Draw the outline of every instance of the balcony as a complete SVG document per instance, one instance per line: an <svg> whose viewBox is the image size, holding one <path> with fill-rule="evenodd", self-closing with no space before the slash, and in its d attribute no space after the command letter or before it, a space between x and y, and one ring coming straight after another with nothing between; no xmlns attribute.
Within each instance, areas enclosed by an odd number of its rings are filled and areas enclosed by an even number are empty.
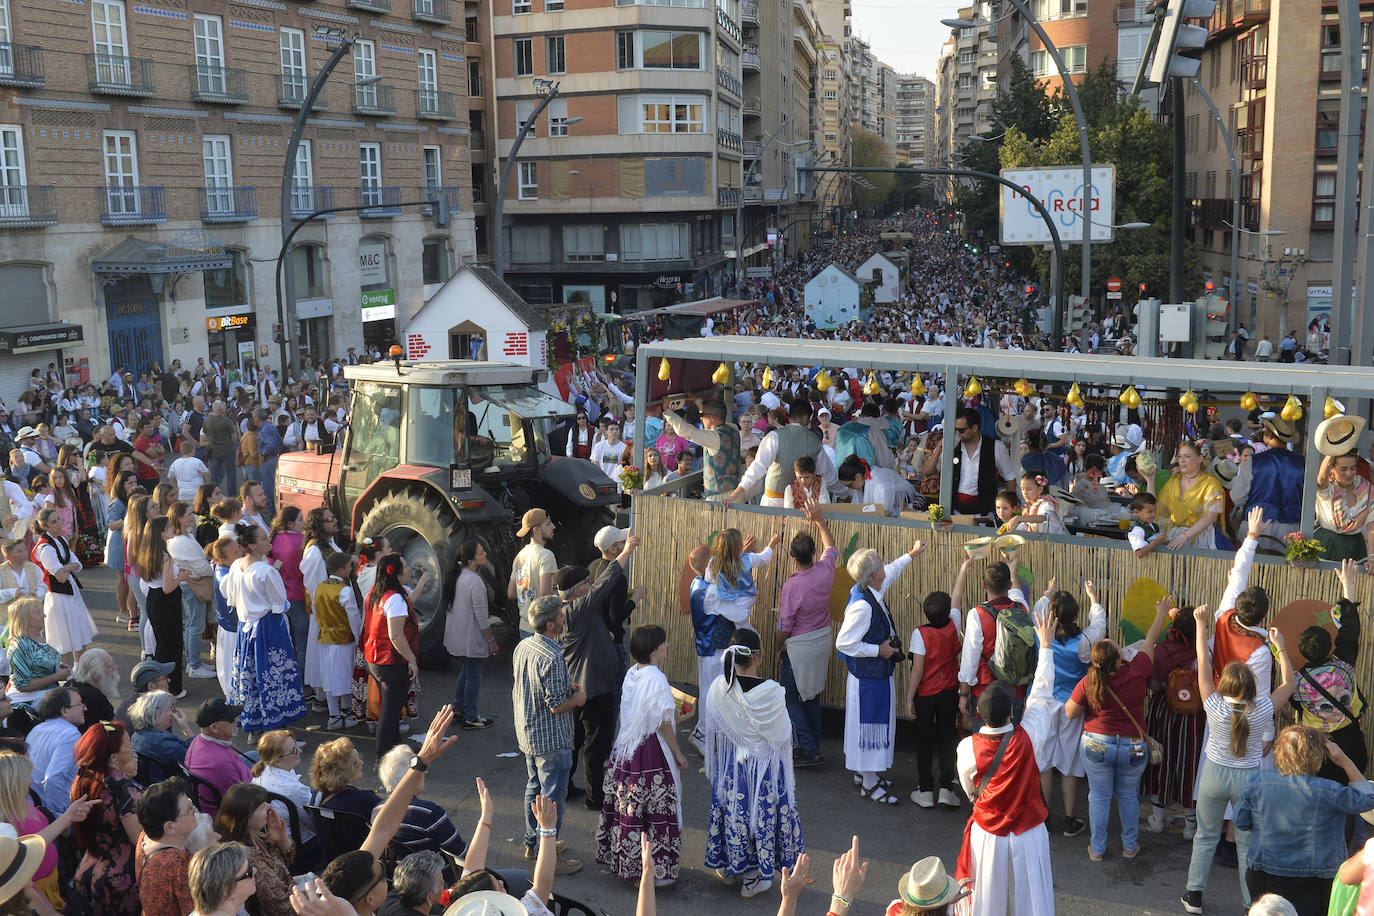
<svg viewBox="0 0 1374 916"><path fill-rule="evenodd" d="M757 97L743 97L741 109L744 115L761 116L761 100Z"/></svg>
<svg viewBox="0 0 1374 916"><path fill-rule="evenodd" d="M1208 230L1215 229L1226 229L1224 223L1230 223L1232 216L1232 201L1227 197L1217 199L1195 199L1190 202L1190 227Z"/></svg>
<svg viewBox="0 0 1374 916"><path fill-rule="evenodd" d="M739 79L724 71L717 70L716 78L718 86L726 91L731 93L738 97L742 96L742 84Z"/></svg>
<svg viewBox="0 0 1374 916"><path fill-rule="evenodd" d="M743 141L739 134L733 132L726 129L717 129L717 141L719 146L727 150L731 150L737 153L741 151Z"/></svg>
<svg viewBox="0 0 1374 916"><path fill-rule="evenodd" d="M284 74L276 77L278 93L278 108L296 110L301 108L309 91L310 79L304 74ZM328 111L328 106L326 95L328 90L326 86L316 98L311 111Z"/></svg>
<svg viewBox="0 0 1374 916"><path fill-rule="evenodd" d="M417 21L443 25L448 25L452 22L449 0L412 0L412 17Z"/></svg>
<svg viewBox="0 0 1374 916"><path fill-rule="evenodd" d="M430 89L415 90L416 114L417 119L446 121L456 119L456 107L454 93L450 92Z"/></svg>
<svg viewBox="0 0 1374 916"><path fill-rule="evenodd" d="M719 32L721 32L733 40L736 45L740 44L741 40L741 33L740 26L727 15L725 11L717 7L716 12L716 18Z"/></svg>
<svg viewBox="0 0 1374 916"><path fill-rule="evenodd" d="M256 199L256 187L209 187L200 189L201 215L202 222L211 223L237 223L253 221L259 217Z"/></svg>
<svg viewBox="0 0 1374 916"><path fill-rule="evenodd" d="M814 43L807 35L805 30L799 26L794 26L793 31L793 37L794 45L801 49L813 64L817 61L817 52Z"/></svg>
<svg viewBox="0 0 1374 916"><path fill-rule="evenodd" d="M0 185L0 228L34 228L58 225L56 186Z"/></svg>
<svg viewBox="0 0 1374 916"><path fill-rule="evenodd" d="M247 71L243 69L224 67L212 64L195 64L188 67L190 74L192 100L199 102L231 105L246 104L249 100L247 85Z"/></svg>
<svg viewBox="0 0 1374 916"><path fill-rule="evenodd" d="M760 202L764 200L764 193L762 188L758 186L747 187L742 190L742 198L745 203L756 202Z"/></svg>
<svg viewBox="0 0 1374 916"><path fill-rule="evenodd" d="M759 12L759 6L757 0L745 0L741 5L741 19L744 25L757 27L760 25Z"/></svg>
<svg viewBox="0 0 1374 916"><path fill-rule="evenodd" d="M451 217L457 215L461 209L461 189L457 187L435 186L428 186L417 189L419 198L432 201L444 198L447 202L448 211ZM430 216L433 211L432 205L421 207L422 216Z"/></svg>
<svg viewBox="0 0 1374 916"><path fill-rule="evenodd" d="M0 42L0 85L27 88L38 88L45 85L45 74L42 48L37 46L12 44L8 42Z"/></svg>
<svg viewBox="0 0 1374 916"><path fill-rule="evenodd" d="M359 211L359 217L364 219L389 218L401 215L401 188L393 186L363 185L359 187L358 204L369 208Z"/></svg>
<svg viewBox="0 0 1374 916"><path fill-rule="evenodd" d="M741 147L741 151L745 159L755 159L760 156L762 144L756 140L743 141Z"/></svg>
<svg viewBox="0 0 1374 916"><path fill-rule="evenodd" d="M734 207L739 205L741 201L741 193L739 189L735 188L718 188L718 205L722 207Z"/></svg>
<svg viewBox="0 0 1374 916"><path fill-rule="evenodd" d="M355 96L352 111L354 115L373 116L392 116L396 114L395 87L381 84L368 84L366 85L355 85Z"/></svg>
<svg viewBox="0 0 1374 916"><path fill-rule="evenodd" d="M379 14L389 14L391 11L391 0L346 0L345 7L348 9Z"/></svg>
<svg viewBox="0 0 1374 916"><path fill-rule="evenodd" d="M161 224L167 221L165 205L165 188L160 186L120 186L101 187L97 189L102 223L107 226L139 226Z"/></svg>
<svg viewBox="0 0 1374 916"><path fill-rule="evenodd" d="M99 53L86 54L89 90L93 94L115 95L133 97L151 97L158 93L152 77L152 60Z"/></svg>
<svg viewBox="0 0 1374 916"><path fill-rule="evenodd" d="M328 186L294 185L291 191L291 216L295 219L301 219L306 217L317 210L330 208L334 206L334 188ZM330 218L335 214L325 214L323 218Z"/></svg>
<svg viewBox="0 0 1374 916"><path fill-rule="evenodd" d="M469 148L473 151L480 151L485 152L486 148L485 132L480 129L473 129L469 131Z"/></svg>
<svg viewBox="0 0 1374 916"><path fill-rule="evenodd" d="M741 52L741 62L743 69L757 72L761 72L761 65L759 53L756 49L747 49Z"/></svg>
<svg viewBox="0 0 1374 916"><path fill-rule="evenodd" d="M1254 54L1243 56L1240 63L1240 80L1242 88L1253 90L1265 89L1267 79L1267 53L1265 54Z"/></svg>
<svg viewBox="0 0 1374 916"><path fill-rule="evenodd" d="M478 24L478 20L474 18L467 18L465 21L465 35L467 43L477 43L479 34Z"/></svg>

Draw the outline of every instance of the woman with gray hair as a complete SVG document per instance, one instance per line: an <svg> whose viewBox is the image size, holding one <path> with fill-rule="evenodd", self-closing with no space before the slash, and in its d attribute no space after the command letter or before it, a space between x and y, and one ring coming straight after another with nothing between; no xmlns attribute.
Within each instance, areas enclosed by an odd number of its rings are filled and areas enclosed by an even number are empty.
<svg viewBox="0 0 1374 916"><path fill-rule="evenodd" d="M392 878L392 891L399 908L428 916L434 906L438 904L448 880L444 877L446 868L443 858L435 851L425 850L413 852L401 859ZM389 900L378 912L386 911L392 905Z"/></svg>
<svg viewBox="0 0 1374 916"><path fill-rule="evenodd" d="M410 853L426 851L445 853L447 861L442 863L445 883L451 883L457 878L448 863L454 861L461 862L467 850L467 843L449 817L443 807L436 803L417 796L411 800L393 841ZM385 793L391 793L407 773L414 751L407 743L395 746L383 756L378 765L378 774Z"/></svg>
<svg viewBox="0 0 1374 916"><path fill-rule="evenodd" d="M218 843L192 855L188 869L188 882L195 909L192 916L234 916L243 911L244 904L255 893L256 887L254 871L249 862L248 849L240 843Z"/></svg>
<svg viewBox="0 0 1374 916"><path fill-rule="evenodd" d="M149 775L154 780L175 775L185 758L189 745L189 727L184 713L175 706L175 700L169 692L160 690L145 693L134 702L129 711L132 746L140 757L148 759L153 765Z"/></svg>
<svg viewBox="0 0 1374 916"><path fill-rule="evenodd" d="M884 566L877 552L869 548L855 552L847 562L847 571L855 581L835 645L848 668L844 741L846 768L852 771L861 795L881 805L896 805L899 799L888 791L892 783L878 775L892 766L896 711L896 700L893 671L903 656L895 622L883 599L885 591L915 557L925 550L926 543L918 539L911 550Z"/></svg>

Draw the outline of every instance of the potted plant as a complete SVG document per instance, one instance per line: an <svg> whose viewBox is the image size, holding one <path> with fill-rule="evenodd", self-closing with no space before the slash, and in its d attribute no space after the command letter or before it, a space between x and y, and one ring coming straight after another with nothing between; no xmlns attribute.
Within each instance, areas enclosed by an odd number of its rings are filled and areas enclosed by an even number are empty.
<svg viewBox="0 0 1374 916"><path fill-rule="evenodd" d="M1290 565L1302 567L1315 567L1324 550L1320 542L1313 538L1308 538L1300 532L1292 532L1284 537L1285 551L1285 558Z"/></svg>

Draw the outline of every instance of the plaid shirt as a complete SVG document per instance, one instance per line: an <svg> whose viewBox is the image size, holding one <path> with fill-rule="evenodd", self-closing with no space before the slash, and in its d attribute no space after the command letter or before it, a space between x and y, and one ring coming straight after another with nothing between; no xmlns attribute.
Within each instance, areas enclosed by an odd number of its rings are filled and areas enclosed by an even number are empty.
<svg viewBox="0 0 1374 916"><path fill-rule="evenodd" d="M566 702L570 694L569 674L559 643L542 634L536 634L519 642L513 654L514 679L513 704L518 745L525 755L544 756L574 745L574 719L572 711L556 714L552 710Z"/></svg>

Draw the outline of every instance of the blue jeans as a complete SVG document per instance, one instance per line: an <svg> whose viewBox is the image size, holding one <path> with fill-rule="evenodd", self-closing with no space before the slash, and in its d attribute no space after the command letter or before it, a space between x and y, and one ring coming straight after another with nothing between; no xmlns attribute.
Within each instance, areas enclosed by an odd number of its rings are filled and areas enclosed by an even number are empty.
<svg viewBox="0 0 1374 916"><path fill-rule="evenodd" d="M183 612L183 629L185 662L186 670L200 667L201 663L200 651L201 639L206 624L206 604L198 599L187 583L180 586L182 596Z"/></svg>
<svg viewBox="0 0 1374 916"><path fill-rule="evenodd" d="M1123 849L1136 850L1139 844L1139 808L1138 789L1149 755L1146 741L1123 736L1111 736L1084 732L1080 739L1084 764L1088 780L1090 847L1095 854L1101 855L1105 853L1111 802L1115 798L1121 824Z"/></svg>
<svg viewBox="0 0 1374 916"><path fill-rule="evenodd" d="M527 771L527 782L524 807L525 829L524 841L526 848L535 849L538 843L538 825L530 808L537 795L543 795L553 800L557 807L557 828L561 830L566 795L573 759L573 749L567 746L545 756L525 755Z"/></svg>
<svg viewBox="0 0 1374 916"><path fill-rule="evenodd" d="M1205 891L1218 841L1222 832L1227 804L1238 805L1242 795L1259 768L1237 768L1205 760L1199 780L1196 814L1197 828L1194 838L1186 888L1190 891ZM1249 847L1250 831L1237 828L1235 834L1242 903L1248 908L1251 902L1246 880L1246 865Z"/></svg>
<svg viewBox="0 0 1374 916"><path fill-rule="evenodd" d="M211 477L211 482L219 485L226 497L237 494L235 455L231 454L223 457L210 456L207 462Z"/></svg>
<svg viewBox="0 0 1374 916"><path fill-rule="evenodd" d="M457 681L453 703L455 714L467 721L478 721L480 717L478 710L478 699L481 675L484 659L480 658L464 657Z"/></svg>
<svg viewBox="0 0 1374 916"><path fill-rule="evenodd" d="M822 714L820 696L815 697L808 701L801 700L796 684L794 672L788 656L784 652L779 681L785 690L786 708L794 730L794 736L803 757L818 757L820 749L819 745L822 727Z"/></svg>
<svg viewBox="0 0 1374 916"><path fill-rule="evenodd" d="M264 489L268 503L268 509L275 512L275 476L279 455L274 455L263 458L260 466L258 479Z"/></svg>
<svg viewBox="0 0 1374 916"><path fill-rule="evenodd" d="M286 615L288 628L298 664L303 672L305 663L306 641L308 637L309 615L304 601L289 601Z"/></svg>

